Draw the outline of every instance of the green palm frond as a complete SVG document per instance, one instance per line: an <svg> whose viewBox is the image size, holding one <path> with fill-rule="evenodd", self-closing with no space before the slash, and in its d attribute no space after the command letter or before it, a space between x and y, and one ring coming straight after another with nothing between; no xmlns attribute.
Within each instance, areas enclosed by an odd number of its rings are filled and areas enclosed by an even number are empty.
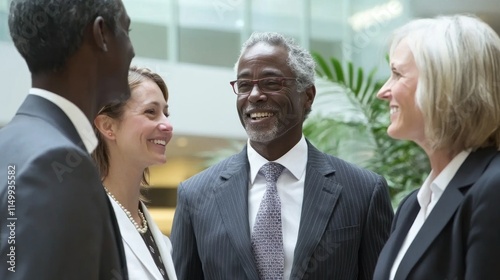
<svg viewBox="0 0 500 280"><path fill-rule="evenodd" d="M386 103L376 98L376 94L383 84L384 80L376 78L377 69L372 69L365 76L365 71L360 67L355 67L352 62L346 62L344 66L339 60L333 57L327 60L317 53L312 54L317 63L316 71L319 77L316 87L318 92L318 97L315 104L320 100L320 106L313 107L314 113L306 122L304 128L304 134L323 151L357 163L382 175L387 179L394 205L398 204L401 198L410 191L420 186L430 169L427 157L419 147L412 142L396 140L389 137L386 132L389 120L389 109ZM334 91L324 89L335 85L341 88ZM326 110L323 108L337 107L341 104L341 110Z"/></svg>

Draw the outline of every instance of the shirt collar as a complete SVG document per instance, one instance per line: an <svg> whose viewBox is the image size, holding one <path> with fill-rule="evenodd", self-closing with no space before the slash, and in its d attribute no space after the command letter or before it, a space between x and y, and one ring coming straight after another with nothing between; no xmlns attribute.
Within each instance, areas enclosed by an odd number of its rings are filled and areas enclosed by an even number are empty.
<svg viewBox="0 0 500 280"><path fill-rule="evenodd" d="M68 100L61 96L46 90L37 88L32 88L29 90L29 94L39 96L48 100L53 103L61 109L68 117L72 123L75 127L80 137L88 152L92 153L97 146L97 138L91 124L83 112L74 104Z"/></svg>
<svg viewBox="0 0 500 280"><path fill-rule="evenodd" d="M446 166L436 178L431 182L430 178L432 174L432 170L431 172L423 184L417 195L417 198L421 206L426 205L426 201L429 202L432 195L438 199L439 199L442 194L455 175L458 170L463 163L471 152L471 150L467 150L461 152L454 157Z"/></svg>
<svg viewBox="0 0 500 280"><path fill-rule="evenodd" d="M440 196L453 178L460 167L469 155L471 151L467 150L468 151L463 151L456 155L452 160L435 179L432 183L430 187L431 191L436 195Z"/></svg>
<svg viewBox="0 0 500 280"><path fill-rule="evenodd" d="M307 163L308 150L307 143L303 135L300 140L292 149L291 149L284 155L278 159L274 161L282 165L298 180L302 177L305 171ZM261 167L269 161L256 152L250 144L250 142L248 139L247 146L247 156L249 160L250 166L250 181L252 185Z"/></svg>

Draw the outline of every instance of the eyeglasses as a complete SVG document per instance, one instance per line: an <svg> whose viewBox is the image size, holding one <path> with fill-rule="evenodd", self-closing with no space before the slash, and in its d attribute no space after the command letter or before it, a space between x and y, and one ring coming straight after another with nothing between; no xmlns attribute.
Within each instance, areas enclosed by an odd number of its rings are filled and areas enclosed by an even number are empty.
<svg viewBox="0 0 500 280"><path fill-rule="evenodd" d="M250 93L253 89L256 84L262 93L273 93L281 91L285 86L285 81L290 80L296 80L296 78L290 77L268 77L270 78L265 78L253 80L247 79L240 79L230 82L231 85L235 94L240 95L246 95Z"/></svg>

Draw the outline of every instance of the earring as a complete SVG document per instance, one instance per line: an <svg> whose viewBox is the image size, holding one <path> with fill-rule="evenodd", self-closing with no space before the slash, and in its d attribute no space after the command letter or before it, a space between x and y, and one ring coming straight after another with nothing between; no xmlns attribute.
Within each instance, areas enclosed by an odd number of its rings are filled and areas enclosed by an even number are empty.
<svg viewBox="0 0 500 280"><path fill-rule="evenodd" d="M110 132L108 132L108 136L111 137L112 135L112 133Z"/></svg>

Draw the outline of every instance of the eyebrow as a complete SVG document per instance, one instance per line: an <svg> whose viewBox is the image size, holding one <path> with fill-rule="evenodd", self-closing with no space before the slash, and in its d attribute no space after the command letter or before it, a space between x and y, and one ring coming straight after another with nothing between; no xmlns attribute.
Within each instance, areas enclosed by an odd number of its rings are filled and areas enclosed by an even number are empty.
<svg viewBox="0 0 500 280"><path fill-rule="evenodd" d="M261 78L274 77L285 77L285 75L280 71L268 70L266 70L259 74L261 75L258 75L263 77ZM242 79L242 77L248 76L251 74L247 72L243 72L237 76L237 79ZM245 77L244 79L246 79Z"/></svg>
<svg viewBox="0 0 500 280"><path fill-rule="evenodd" d="M146 106L150 105L154 105L158 107L162 107L162 104L160 104L160 103L156 101L153 101L145 104ZM168 106L168 103L165 103L164 107L163 105L164 108L168 108L169 104Z"/></svg>

